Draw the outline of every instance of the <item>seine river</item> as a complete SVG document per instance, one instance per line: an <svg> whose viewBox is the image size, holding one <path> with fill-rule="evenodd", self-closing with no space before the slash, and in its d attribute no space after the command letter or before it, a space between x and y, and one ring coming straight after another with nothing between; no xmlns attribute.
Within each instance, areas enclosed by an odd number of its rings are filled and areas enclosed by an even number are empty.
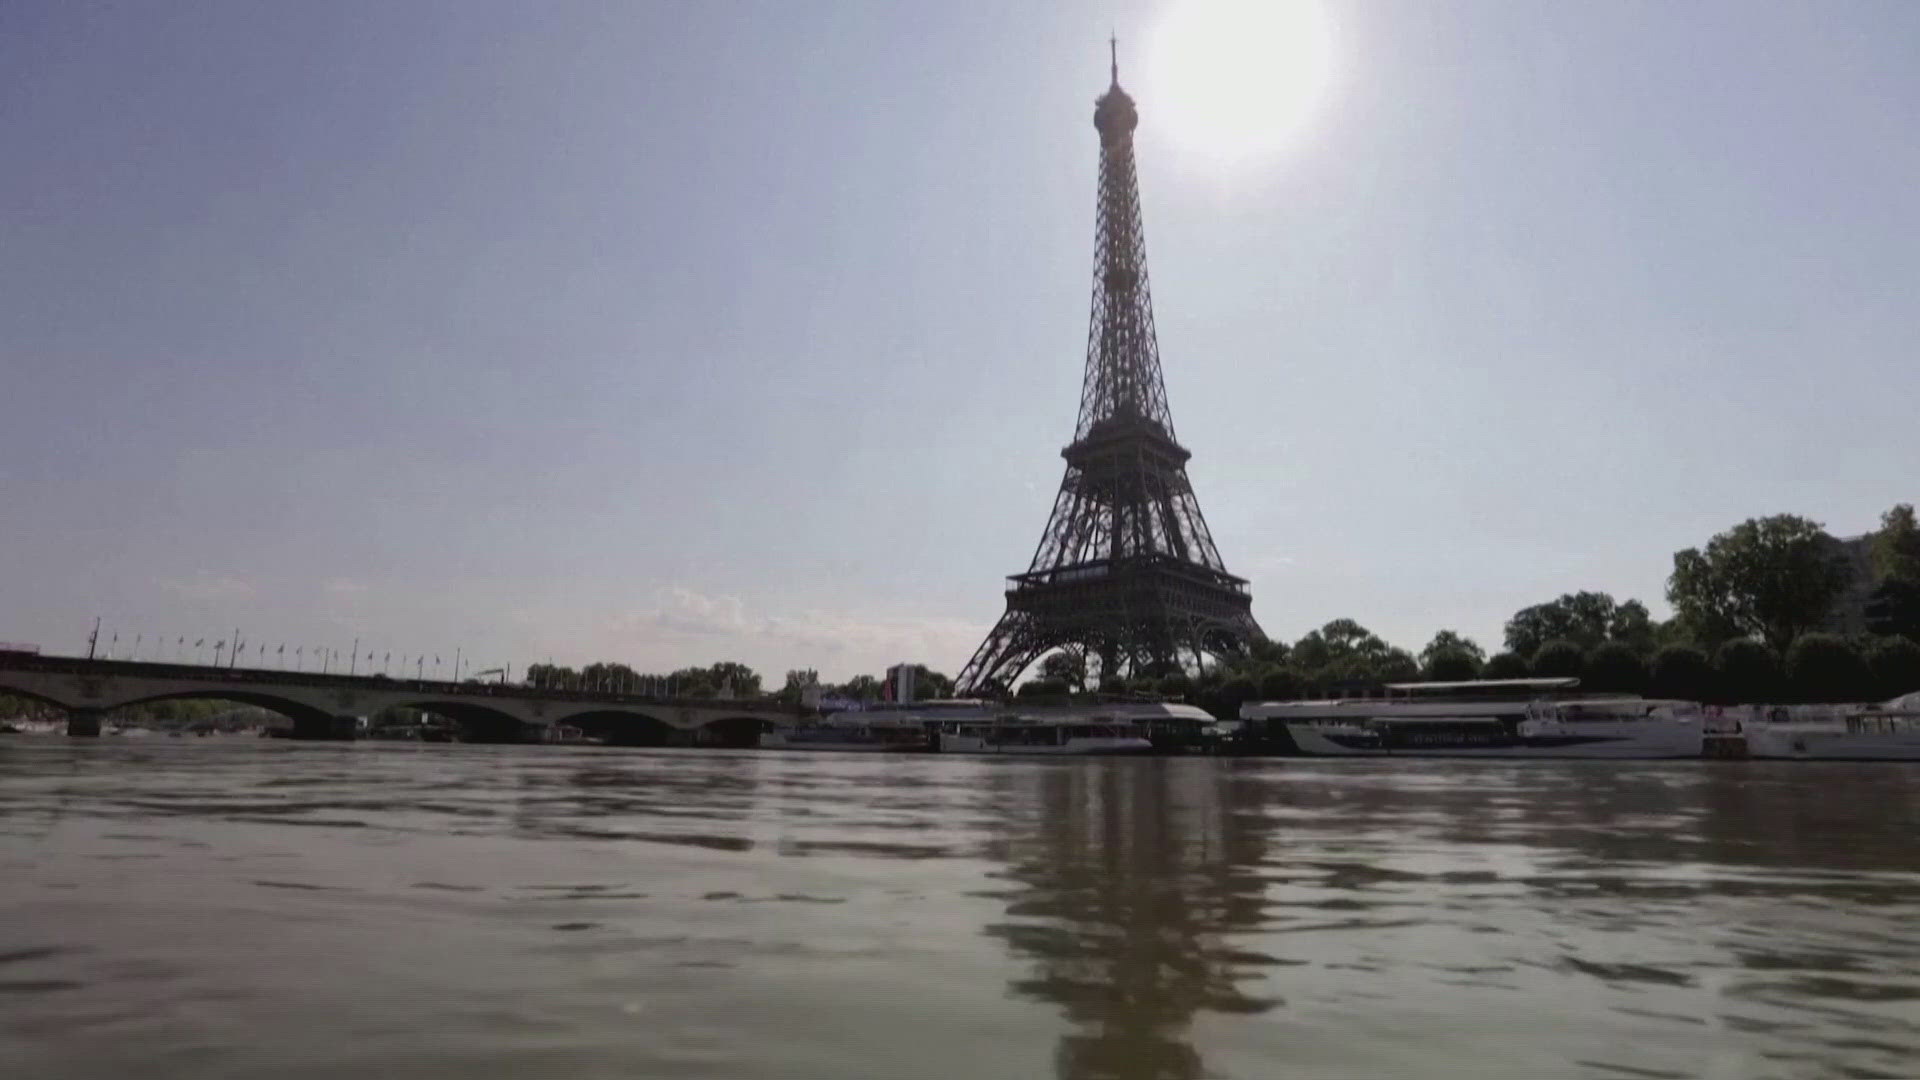
<svg viewBox="0 0 1920 1080"><path fill-rule="evenodd" d="M247 739L7 739L0 741L0 1072L9 1077L758 1078L1726 1077L1913 1076L1920 1060L1920 768L1899 765L1341 762L1262 759L1024 760L552 748L305 744Z"/></svg>

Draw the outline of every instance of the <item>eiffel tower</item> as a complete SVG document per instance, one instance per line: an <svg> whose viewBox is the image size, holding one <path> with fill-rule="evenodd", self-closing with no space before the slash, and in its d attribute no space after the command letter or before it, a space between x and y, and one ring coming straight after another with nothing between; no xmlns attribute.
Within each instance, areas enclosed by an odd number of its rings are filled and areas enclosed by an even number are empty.
<svg viewBox="0 0 1920 1080"><path fill-rule="evenodd" d="M1133 99L1119 87L1115 44L1111 85L1095 104L1094 123L1101 141L1094 284L1083 392L1073 440L1062 452L1067 468L1048 523L1027 571L1009 578L1006 611L963 670L956 685L963 694L1002 692L1041 655L1056 648L1099 660L1102 678L1178 671L1188 655L1200 667L1206 655L1230 656L1265 638L1251 614L1248 582L1226 571L1185 472L1190 454L1175 438L1159 359L1147 272L1133 145L1138 116Z"/></svg>

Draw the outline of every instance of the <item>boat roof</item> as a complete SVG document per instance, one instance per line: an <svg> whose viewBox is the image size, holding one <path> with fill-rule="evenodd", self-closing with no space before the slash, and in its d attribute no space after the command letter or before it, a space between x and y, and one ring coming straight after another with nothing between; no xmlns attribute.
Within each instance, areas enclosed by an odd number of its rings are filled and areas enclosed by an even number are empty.
<svg viewBox="0 0 1920 1080"><path fill-rule="evenodd" d="M1542 677L1535 678L1413 682L1388 683L1384 685L1388 690L1408 692L1439 692L1467 690L1534 689L1538 690L1563 689L1578 686L1579 677Z"/></svg>
<svg viewBox="0 0 1920 1080"><path fill-rule="evenodd" d="M1519 710L1530 709L1537 703L1522 696L1492 696L1444 700L1413 698L1349 698L1252 701L1243 704L1239 714L1242 719L1269 718L1282 716L1319 717L1378 714L1400 717L1439 716L1467 717L1480 710L1479 715L1516 715ZM1683 699L1647 698L1626 695L1596 696L1589 697L1554 698L1547 701L1550 706L1577 712L1583 710L1632 710L1650 713L1658 709L1699 709L1699 703Z"/></svg>

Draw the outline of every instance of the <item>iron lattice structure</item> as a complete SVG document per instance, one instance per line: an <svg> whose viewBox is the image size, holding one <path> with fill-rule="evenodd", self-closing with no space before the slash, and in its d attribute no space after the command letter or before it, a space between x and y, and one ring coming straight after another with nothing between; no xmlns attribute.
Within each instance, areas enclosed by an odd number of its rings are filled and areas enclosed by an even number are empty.
<svg viewBox="0 0 1920 1080"><path fill-rule="evenodd" d="M1094 122L1101 140L1094 282L1082 398L1072 443L1061 451L1067 466L1050 518L1027 571L1009 578L1005 613L961 673L957 686L966 694L1004 690L1040 656L1057 648L1100 659L1102 677L1174 671L1189 654L1195 662L1241 652L1264 636L1251 614L1248 582L1226 571L1185 471L1190 453L1177 442L1170 416L1155 332L1133 147L1138 111L1118 83L1116 63L1112 84L1096 103Z"/></svg>

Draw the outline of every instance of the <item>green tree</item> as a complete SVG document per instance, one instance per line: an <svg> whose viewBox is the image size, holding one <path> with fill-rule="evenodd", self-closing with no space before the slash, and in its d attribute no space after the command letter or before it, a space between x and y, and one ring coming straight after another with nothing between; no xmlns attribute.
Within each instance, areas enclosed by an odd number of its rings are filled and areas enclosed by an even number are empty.
<svg viewBox="0 0 1920 1080"><path fill-rule="evenodd" d="M1901 503L1895 506L1882 515L1880 528L1873 534L1871 545L1875 572L1882 577L1898 577L1920 582L1920 527L1912 504Z"/></svg>
<svg viewBox="0 0 1920 1080"><path fill-rule="evenodd" d="M1869 597L1866 610L1868 628L1876 635L1895 635L1920 642L1920 578L1896 576L1884 579Z"/></svg>
<svg viewBox="0 0 1920 1080"><path fill-rule="evenodd" d="M1374 677L1387 682L1407 682L1416 680L1421 677L1420 665L1416 658L1407 650L1395 647L1388 650L1374 665Z"/></svg>
<svg viewBox="0 0 1920 1080"><path fill-rule="evenodd" d="M1040 670L1043 677L1057 681L1075 690L1084 689L1087 679L1087 664L1083 655L1063 650L1052 653L1043 659Z"/></svg>
<svg viewBox="0 0 1920 1080"><path fill-rule="evenodd" d="M836 695L852 700L871 703L880 699L881 681L873 675L859 675L836 688Z"/></svg>
<svg viewBox="0 0 1920 1080"><path fill-rule="evenodd" d="M1585 661L1585 652L1577 642L1565 639L1556 639L1543 644L1533 656L1531 666L1532 674L1543 678L1576 677L1581 676Z"/></svg>
<svg viewBox="0 0 1920 1080"><path fill-rule="evenodd" d="M1004 700L1007 696L1007 688L1004 683L996 679L983 679L972 687L972 697L986 701Z"/></svg>
<svg viewBox="0 0 1920 1080"><path fill-rule="evenodd" d="M1860 650L1845 638L1830 633L1807 633L1796 639L1786 655L1785 670L1791 693L1800 700L1810 702L1851 702L1867 700L1874 696L1873 674Z"/></svg>
<svg viewBox="0 0 1920 1080"><path fill-rule="evenodd" d="M943 673L930 669L923 665L916 665L915 700L938 700L952 697L954 690L954 679Z"/></svg>
<svg viewBox="0 0 1920 1080"><path fill-rule="evenodd" d="M1640 655L1651 654L1659 645L1660 625L1655 623L1645 605L1632 598L1618 605L1609 621L1607 633L1607 641L1626 645Z"/></svg>
<svg viewBox="0 0 1920 1080"><path fill-rule="evenodd" d="M1290 649L1286 643L1278 640L1267 639L1250 642L1247 651L1247 658L1252 664L1266 666L1286 665L1290 658Z"/></svg>
<svg viewBox="0 0 1920 1080"><path fill-rule="evenodd" d="M1417 661L1404 650L1394 648L1352 619L1336 619L1300 639L1290 651L1290 665L1304 678L1316 684L1339 682L1389 681L1417 678L1419 669Z"/></svg>
<svg viewBox="0 0 1920 1080"><path fill-rule="evenodd" d="M526 685L540 689L559 689L576 687L579 682L579 675L572 668L548 663L536 663L527 666L524 675Z"/></svg>
<svg viewBox="0 0 1920 1080"><path fill-rule="evenodd" d="M1914 506L1900 503L1882 515L1881 526L1871 538L1875 573L1882 578L1869 599L1867 607L1868 626L1875 634L1903 636L1920 643L1920 524L1916 524Z"/></svg>
<svg viewBox="0 0 1920 1080"><path fill-rule="evenodd" d="M734 698L757 698L761 693L761 676L746 665L735 661L723 661L712 664L706 673L715 694L729 690Z"/></svg>
<svg viewBox="0 0 1920 1080"><path fill-rule="evenodd" d="M1424 673L1427 679L1442 682L1449 682L1471 680L1480 676L1482 665L1473 654L1459 649L1444 649L1439 651L1426 653Z"/></svg>
<svg viewBox="0 0 1920 1080"><path fill-rule="evenodd" d="M1888 637L1876 640L1866 656L1875 686L1874 694L1875 698L1892 699L1920 689L1920 644L1903 637Z"/></svg>
<svg viewBox="0 0 1920 1080"><path fill-rule="evenodd" d="M1581 687L1597 691L1636 694L1645 692L1649 676L1647 666L1637 651L1624 641L1608 641L1597 646L1585 655Z"/></svg>
<svg viewBox="0 0 1920 1080"><path fill-rule="evenodd" d="M1057 679L1044 677L1023 683L1016 692L1017 697L1025 699L1058 697L1067 695L1071 690L1066 683Z"/></svg>
<svg viewBox="0 0 1920 1080"><path fill-rule="evenodd" d="M1696 701L1708 700L1713 695L1716 672L1704 652L1691 646L1666 646L1656 653L1651 664L1650 679L1651 690L1656 696Z"/></svg>
<svg viewBox="0 0 1920 1080"><path fill-rule="evenodd" d="M1746 521L1712 538L1704 551L1691 548L1676 553L1667 593L1677 612L1697 631L1717 641L1737 636L1757 636L1776 650L1786 650L1797 638L1820 624L1849 583L1852 572L1838 554L1838 543L1816 522L1786 514Z"/></svg>
<svg viewBox="0 0 1920 1080"><path fill-rule="evenodd" d="M1480 671L1480 678L1492 680L1526 678L1530 673L1530 668L1526 659L1512 652L1501 652L1490 657Z"/></svg>
<svg viewBox="0 0 1920 1080"><path fill-rule="evenodd" d="M1259 696L1265 700L1288 700L1298 698L1301 694L1301 681L1298 674L1289 667L1277 666L1267 670L1259 681Z"/></svg>
<svg viewBox="0 0 1920 1080"><path fill-rule="evenodd" d="M1729 703L1762 703L1778 699L1784 690L1779 656L1762 643L1749 638L1736 638L1723 643L1713 657L1721 694Z"/></svg>
<svg viewBox="0 0 1920 1080"><path fill-rule="evenodd" d="M1383 640L1352 619L1343 618L1330 621L1319 629L1311 632L1294 646L1293 653L1302 662L1322 667L1352 659L1372 660L1384 658L1390 648Z"/></svg>
<svg viewBox="0 0 1920 1080"><path fill-rule="evenodd" d="M1544 645L1556 640L1569 641L1583 652L1607 640L1619 608L1608 593L1583 591L1563 595L1556 600L1522 609L1507 622L1504 633L1507 650L1525 656L1534 656Z"/></svg>
<svg viewBox="0 0 1920 1080"><path fill-rule="evenodd" d="M579 672L578 685L583 689L598 692L624 692L638 687L639 677L636 672L625 664L601 661L588 665Z"/></svg>
<svg viewBox="0 0 1920 1080"><path fill-rule="evenodd" d="M1384 641L1353 619L1344 618L1331 621L1321 628L1321 632L1336 656L1342 655L1375 656L1383 655L1388 647Z"/></svg>
<svg viewBox="0 0 1920 1080"><path fill-rule="evenodd" d="M666 676L668 690L672 695L683 698L709 698L714 696L717 688L712 678L710 669L699 667L687 667L673 671Z"/></svg>
<svg viewBox="0 0 1920 1080"><path fill-rule="evenodd" d="M1246 675L1236 675L1223 683L1209 695L1203 706L1218 719L1234 719L1238 717L1240 708L1246 702L1256 700L1260 695L1260 689L1254 679Z"/></svg>
<svg viewBox="0 0 1920 1080"><path fill-rule="evenodd" d="M1475 641L1449 629L1441 629L1418 654L1421 667L1432 668L1434 656L1449 653L1466 655L1477 666L1486 660L1486 653Z"/></svg>

